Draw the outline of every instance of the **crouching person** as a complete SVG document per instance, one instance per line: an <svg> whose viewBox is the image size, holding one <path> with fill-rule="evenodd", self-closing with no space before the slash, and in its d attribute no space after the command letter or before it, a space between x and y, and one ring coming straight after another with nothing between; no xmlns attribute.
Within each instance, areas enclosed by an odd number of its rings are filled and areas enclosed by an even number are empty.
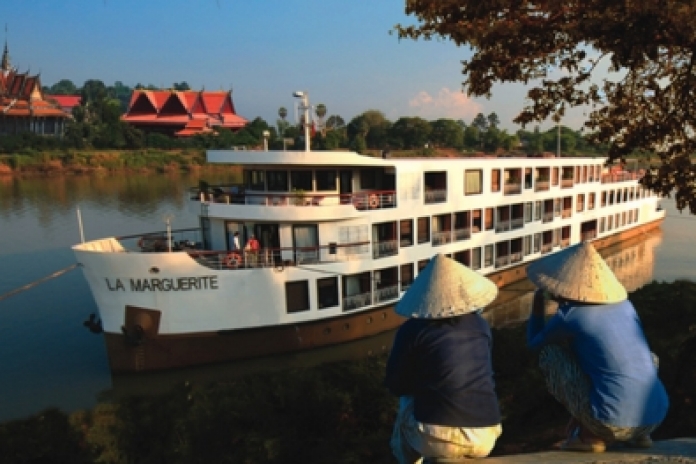
<svg viewBox="0 0 696 464"><path fill-rule="evenodd" d="M500 414L493 376L491 349L492 339L489 325L480 315L481 310L496 297L498 290L493 282L453 260L438 254L417 277L396 307L397 314L409 318L397 331L387 364L385 384L393 394L400 397L400 404L391 441L392 450L399 463L417 463L422 458L436 463L438 458L476 458L488 456L502 431Z"/></svg>
<svg viewBox="0 0 696 464"><path fill-rule="evenodd" d="M528 278L537 286L528 323L528 346L539 351L539 362L550 393L565 406L571 416L567 431L568 436L561 448L570 451L603 452L608 444L621 441L630 446L646 448L652 445L650 434L664 419L668 408L668 397L657 373L657 358L650 352L639 318L627 296L627 292L601 257L588 241L568 248L530 264L527 269ZM548 320L544 320L547 296L558 302L557 312Z"/></svg>

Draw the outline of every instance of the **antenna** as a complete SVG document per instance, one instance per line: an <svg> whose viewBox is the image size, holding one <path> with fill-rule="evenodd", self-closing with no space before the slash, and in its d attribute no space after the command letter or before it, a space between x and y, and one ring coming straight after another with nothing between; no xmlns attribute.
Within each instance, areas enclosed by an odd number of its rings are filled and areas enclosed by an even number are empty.
<svg viewBox="0 0 696 464"><path fill-rule="evenodd" d="M171 227L171 221L174 217L174 215L170 213L166 213L163 217L163 219L166 224L167 234L168 250L171 254L172 250L172 246Z"/></svg>

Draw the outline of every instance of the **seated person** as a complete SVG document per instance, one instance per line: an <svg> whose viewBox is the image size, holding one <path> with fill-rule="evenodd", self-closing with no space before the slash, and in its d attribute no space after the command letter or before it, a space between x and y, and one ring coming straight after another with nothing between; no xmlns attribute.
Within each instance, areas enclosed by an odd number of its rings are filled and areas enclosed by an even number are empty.
<svg viewBox="0 0 696 464"><path fill-rule="evenodd" d="M532 310L528 323L528 347L540 350L539 362L549 390L554 397L563 404L572 416L568 428L568 437L561 449L576 451L603 452L611 442L625 442L628 446L651 447L650 433L664 420L668 407L668 398L665 389L658 376L656 363L646 341L639 318L627 296L627 292L601 257L589 242L584 242L543 258L528 265L527 276L538 288L534 295ZM549 320L545 321L545 291L558 303L558 311Z"/></svg>
<svg viewBox="0 0 696 464"><path fill-rule="evenodd" d="M391 442L392 451L399 463L416 463L421 458L448 458L485 457L490 453L502 431L499 407L494 385L491 352L491 332L488 324L480 314L481 309L495 299L498 289L490 280L449 258L438 253L419 274L396 307L396 313L408 318L397 331L386 369L385 384L393 394L400 397L400 407L394 427Z"/></svg>

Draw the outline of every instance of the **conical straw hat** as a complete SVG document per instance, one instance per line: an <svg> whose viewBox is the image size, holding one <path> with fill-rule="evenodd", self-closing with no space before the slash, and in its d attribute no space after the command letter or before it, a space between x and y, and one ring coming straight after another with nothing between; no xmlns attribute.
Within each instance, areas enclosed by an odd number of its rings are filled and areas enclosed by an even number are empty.
<svg viewBox="0 0 696 464"><path fill-rule="evenodd" d="M495 299L499 290L494 283L485 277L448 257L438 254L429 263L419 274L395 308L396 313L405 317L422 318L444 318L457 316L473 312L484 307Z"/></svg>
<svg viewBox="0 0 696 464"><path fill-rule="evenodd" d="M590 242L585 242L569 247L561 251L538 260L530 264L527 269L527 276L536 286L551 293L567 299L591 303L604 304L616 303L624 300L628 297L626 290Z"/></svg>

